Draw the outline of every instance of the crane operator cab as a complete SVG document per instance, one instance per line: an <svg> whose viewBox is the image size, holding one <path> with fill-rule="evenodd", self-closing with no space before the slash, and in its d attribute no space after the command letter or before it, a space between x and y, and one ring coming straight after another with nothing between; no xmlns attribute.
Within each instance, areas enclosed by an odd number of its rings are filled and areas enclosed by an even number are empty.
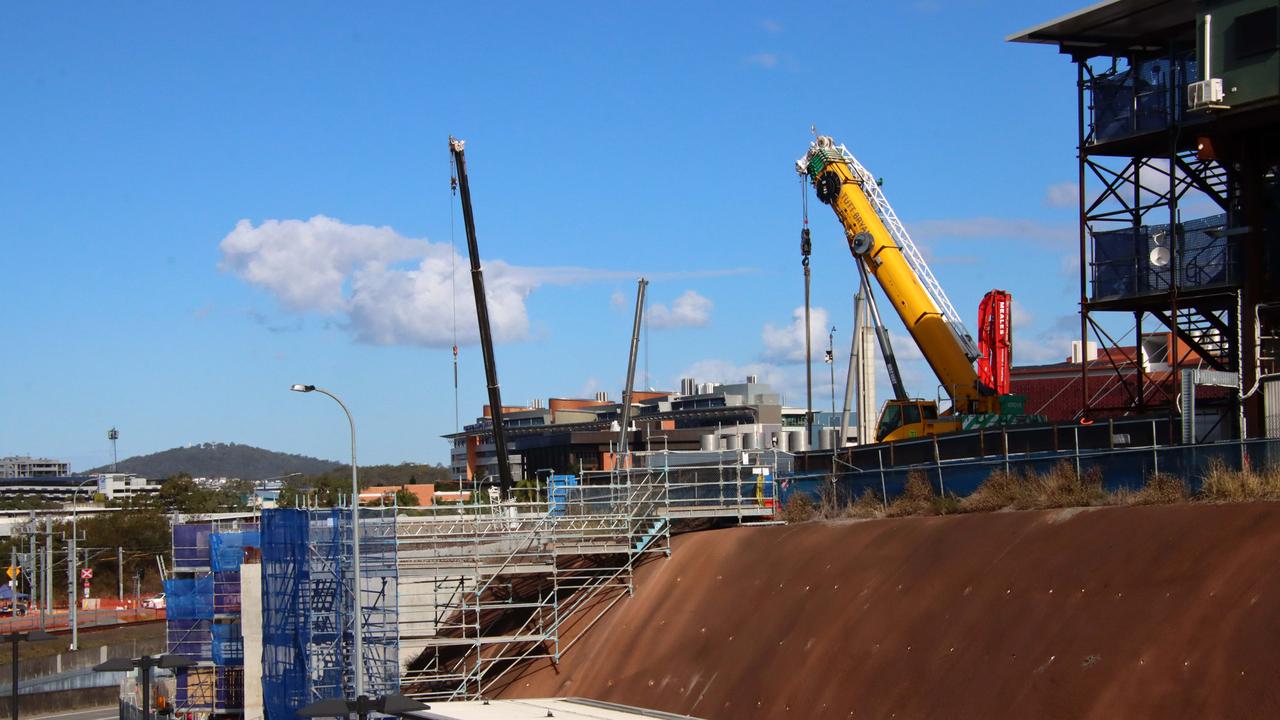
<svg viewBox="0 0 1280 720"><path fill-rule="evenodd" d="M959 430L960 424L958 420L950 417L939 419L937 401L917 399L889 400L883 406L876 432L876 442L884 442L910 439Z"/></svg>

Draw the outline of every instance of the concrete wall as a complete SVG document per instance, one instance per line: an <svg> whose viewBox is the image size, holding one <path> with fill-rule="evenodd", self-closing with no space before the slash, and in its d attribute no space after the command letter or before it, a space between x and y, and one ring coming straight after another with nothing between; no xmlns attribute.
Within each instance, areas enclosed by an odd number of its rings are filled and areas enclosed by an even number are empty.
<svg viewBox="0 0 1280 720"><path fill-rule="evenodd" d="M263 631L261 590L262 586L261 572L263 567L258 564L242 564L240 568L241 576L241 628L244 645L244 720L260 720L264 717L262 684L263 664Z"/></svg>

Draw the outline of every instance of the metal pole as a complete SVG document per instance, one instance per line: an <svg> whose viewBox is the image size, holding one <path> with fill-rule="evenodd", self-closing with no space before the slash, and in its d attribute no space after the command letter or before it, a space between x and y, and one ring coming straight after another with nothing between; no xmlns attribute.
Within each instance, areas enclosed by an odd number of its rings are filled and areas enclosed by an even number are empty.
<svg viewBox="0 0 1280 720"><path fill-rule="evenodd" d="M150 715L150 688L151 666L150 662L151 658L143 657L139 665L140 673L143 687L141 692L142 700L142 720L151 720Z"/></svg>
<svg viewBox="0 0 1280 720"><path fill-rule="evenodd" d="M40 581L36 534L39 530L32 516L32 533L29 540L28 586L29 590L28 611L39 611L39 591Z"/></svg>
<svg viewBox="0 0 1280 720"><path fill-rule="evenodd" d="M879 469L882 488L882 506L887 512L887 493L882 449L877 448L877 454L879 462Z"/></svg>
<svg viewBox="0 0 1280 720"><path fill-rule="evenodd" d="M53 611L53 544L52 517L45 517L45 559L43 571L44 575L44 591L43 596L44 604L44 610L41 614L41 629L46 629L46 616Z"/></svg>
<svg viewBox="0 0 1280 720"><path fill-rule="evenodd" d="M834 372L835 368L834 353L834 334L837 328L833 325L829 332L829 340L827 356L830 367L831 399L831 410L833 417L836 411L835 406L835 388L834 381L835 377ZM843 435L840 444L843 445Z"/></svg>
<svg viewBox="0 0 1280 720"><path fill-rule="evenodd" d="M67 553L68 575L68 622L72 632L72 638L69 650L78 650L78 640L76 578L78 567L78 561L76 555L76 516L73 504L72 529L68 544Z"/></svg>
<svg viewBox="0 0 1280 720"><path fill-rule="evenodd" d="M19 633L13 632L8 636L11 646L11 716L12 720L19 720L19 669L18 665L19 659L18 653ZM16 603L16 595L14 599Z"/></svg>
<svg viewBox="0 0 1280 720"><path fill-rule="evenodd" d="M1079 427L1073 427L1074 449L1074 457L1077 480L1078 482L1081 476L1080 455L1080 450L1078 433Z"/></svg>
<svg viewBox="0 0 1280 720"><path fill-rule="evenodd" d="M649 281L642 277L638 279L638 283L632 334L629 353L629 358L621 414L621 423L618 449L619 461L623 460L629 452L629 427L633 392L635 369L640 333L642 327L646 288Z"/></svg>
<svg viewBox="0 0 1280 720"><path fill-rule="evenodd" d="M118 601L123 603L123 594L124 590L123 577L123 557L122 546L117 546L117 556L118 570L117 574L118 586Z"/></svg>
<svg viewBox="0 0 1280 720"><path fill-rule="evenodd" d="M841 415L841 447L848 436L851 419L851 408L854 389L855 375L855 368L859 366L858 354L861 331L861 313L865 289L860 286L854 300L854 318L849 359L844 397L844 402ZM864 422L864 418L860 416L859 423Z"/></svg>
<svg viewBox="0 0 1280 720"><path fill-rule="evenodd" d="M351 438L351 460L352 482L351 511L352 536L353 618L354 669L354 690L356 698L364 694L362 627L362 604L361 591L359 513L359 493L356 451L356 433L354 421L348 408L336 395L320 387L314 387L315 391L325 394L337 402L344 412L349 422Z"/></svg>

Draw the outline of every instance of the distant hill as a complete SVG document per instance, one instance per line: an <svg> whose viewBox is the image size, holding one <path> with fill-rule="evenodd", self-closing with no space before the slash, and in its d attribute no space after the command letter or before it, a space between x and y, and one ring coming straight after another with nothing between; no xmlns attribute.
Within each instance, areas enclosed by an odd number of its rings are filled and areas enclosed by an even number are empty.
<svg viewBox="0 0 1280 720"><path fill-rule="evenodd" d="M236 477L248 480L258 480L296 473L319 475L344 466L340 463L301 455L282 453L235 443L205 443L188 447L170 449L152 454L132 457L117 462L117 471L134 473L149 478L164 478L185 472L194 477ZM108 465L91 470L86 473L109 472L112 466Z"/></svg>

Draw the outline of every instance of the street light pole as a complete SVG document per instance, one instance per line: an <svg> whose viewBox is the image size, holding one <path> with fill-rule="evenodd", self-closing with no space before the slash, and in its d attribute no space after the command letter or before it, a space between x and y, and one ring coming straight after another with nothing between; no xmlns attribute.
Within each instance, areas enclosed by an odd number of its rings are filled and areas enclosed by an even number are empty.
<svg viewBox="0 0 1280 720"><path fill-rule="evenodd" d="M11 644L11 720L19 720L19 656L18 649L20 641L37 641L55 639L53 635L41 630L34 630L29 632L15 632L4 635L3 639Z"/></svg>
<svg viewBox="0 0 1280 720"><path fill-rule="evenodd" d="M78 649L78 599L76 591L76 585L78 570L78 560L77 551L78 529L77 516L79 491L90 482L96 482L96 479L90 479L79 484L73 493L72 504L72 531L68 546L69 620L72 636L70 647L73 651Z"/></svg>
<svg viewBox="0 0 1280 720"><path fill-rule="evenodd" d="M193 666L197 663L187 656L166 654L157 656L144 655L137 658L111 658L93 668L95 672L125 672L135 669L139 670L141 689L141 715L143 720L151 720L150 696L152 672L154 668L175 669Z"/></svg>
<svg viewBox="0 0 1280 720"><path fill-rule="evenodd" d="M353 598L354 683L355 698L364 696L362 624L362 605L360 575L359 491L356 452L356 434L354 421L348 408L336 395L322 388L311 385L293 384L291 390L297 392L319 392L336 401L345 413L349 423L351 438L351 462L352 480L351 513L353 560L352 562Z"/></svg>

